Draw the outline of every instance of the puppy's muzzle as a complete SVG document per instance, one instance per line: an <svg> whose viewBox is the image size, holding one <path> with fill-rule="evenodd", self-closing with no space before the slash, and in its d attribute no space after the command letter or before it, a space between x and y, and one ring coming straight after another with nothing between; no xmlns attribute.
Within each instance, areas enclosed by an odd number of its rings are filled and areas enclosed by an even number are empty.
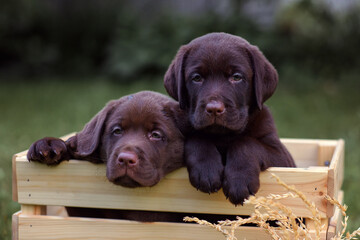
<svg viewBox="0 0 360 240"><path fill-rule="evenodd" d="M215 117L220 116L225 112L225 107L224 103L223 103L219 101L213 100L206 104L205 110L207 114Z"/></svg>
<svg viewBox="0 0 360 240"><path fill-rule="evenodd" d="M133 152L128 151L124 151L119 154L117 160L119 165L123 166L124 167L134 167L138 165L139 160L137 154Z"/></svg>

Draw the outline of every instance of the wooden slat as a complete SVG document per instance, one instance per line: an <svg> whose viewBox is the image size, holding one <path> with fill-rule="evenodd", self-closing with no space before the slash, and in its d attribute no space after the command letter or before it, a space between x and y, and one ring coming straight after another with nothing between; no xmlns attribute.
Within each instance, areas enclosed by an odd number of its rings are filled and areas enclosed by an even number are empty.
<svg viewBox="0 0 360 240"><path fill-rule="evenodd" d="M321 144L326 145L337 145L337 144L339 140L335 139L309 139L291 138L280 138L281 142L285 145L290 144L298 144L299 146L304 145L317 145Z"/></svg>
<svg viewBox="0 0 360 240"><path fill-rule="evenodd" d="M32 216L20 214L19 219L19 234L22 240L65 240L76 239L122 240L138 240L142 239L153 240L196 240L200 239L213 240L225 239L223 235L210 227L187 223L163 223L159 222L153 223L142 223L134 221L80 218L68 217ZM272 239L265 231L257 227L241 227L235 233L236 239L259 240L257 239L267 240Z"/></svg>
<svg viewBox="0 0 360 240"><path fill-rule="evenodd" d="M13 201L17 202L18 200L18 196L17 181L16 164L16 160L21 157L26 156L24 155L28 152L27 151L23 151L23 152L16 154L13 155L12 160L12 197Z"/></svg>
<svg viewBox="0 0 360 240"><path fill-rule="evenodd" d="M297 167L323 166L325 165L319 165L319 158L318 160L319 152L319 146L332 146L335 148L337 141L335 140L330 140L308 139L281 139L282 142L290 152L294 159Z"/></svg>
<svg viewBox="0 0 360 240"><path fill-rule="evenodd" d="M328 235L327 236L329 240L343 230L343 226L342 224L343 216L340 209L338 208L336 208L333 218L332 216L329 221ZM338 200L341 204L343 204L344 194L344 192L340 190Z"/></svg>
<svg viewBox="0 0 360 240"><path fill-rule="evenodd" d="M12 217L12 240L19 240L19 233L18 235L19 228L18 230L19 223L18 218L19 220L19 216L21 213L21 211L14 213Z"/></svg>
<svg viewBox="0 0 360 240"><path fill-rule="evenodd" d="M336 199L338 199L338 194L341 189L342 183L343 183L344 171L344 142L343 140L339 140L334 152L329 168L328 183L328 195ZM331 217L334 213L334 206L328 202L328 206L327 215Z"/></svg>
<svg viewBox="0 0 360 240"><path fill-rule="evenodd" d="M168 175L156 187L131 189L116 186L108 182L105 176L105 165L73 160L63 163L55 167L50 167L40 164L26 161L26 151L13 157L14 168L13 189L17 194L16 199L21 203L23 212L13 215L13 239L39 239L133 239L222 239L223 235L210 228L193 224L175 223L142 223L130 221L60 217L42 216L33 214L43 214L44 207L31 205L54 205L88 207L183 212L202 213L215 213L241 215L250 215L253 211L253 207L246 204L242 207L235 207L226 200L222 192L209 195L196 191L189 183L186 169L180 169ZM323 218L332 216L333 212L324 199L324 193L334 197L341 196L339 192L343 179L344 142L331 140L315 140L281 139L295 159L297 164L308 168L271 168L261 174L261 188L256 196L266 196L271 193L280 194L287 192L273 180L270 173L274 173L289 185L293 185L307 196L310 201L315 203ZM237 232L238 239L271 239L264 231L256 227L242 227ZM300 217L312 217L301 202L296 199L285 199L283 203L292 209L295 214ZM332 236L340 229L337 212L330 221L327 236ZM332 155L330 167L310 167L327 160ZM321 231L321 235L324 240L327 231ZM307 224L311 227L312 222L308 220Z"/></svg>
<svg viewBox="0 0 360 240"><path fill-rule="evenodd" d="M32 215L46 215L46 206L36 205L22 204L21 207L21 211L23 214Z"/></svg>
<svg viewBox="0 0 360 240"><path fill-rule="evenodd" d="M336 208L334 215L330 218L329 223L329 225L327 233L327 239L331 239L340 232L341 232L343 226L342 225L342 219L343 217L340 209L338 208ZM343 203L343 199L344 195L343 191L341 191L339 193L338 200L342 205Z"/></svg>
<svg viewBox="0 0 360 240"><path fill-rule="evenodd" d="M318 145L315 143L307 141L298 141L287 139L288 140L282 141L285 146L288 150L294 159L297 167L302 167L317 166Z"/></svg>
<svg viewBox="0 0 360 240"><path fill-rule="evenodd" d="M332 140L310 139L298 139L282 138L281 141L289 151L293 157L298 167L303 167L318 166L318 157L323 155L319 153L319 146L331 146L335 148L339 142L336 140ZM64 141L71 137L77 133L71 133L61 137ZM22 152L17 154L13 157L19 157L26 156L27 151ZM324 165L319 165L322 166Z"/></svg>
<svg viewBox="0 0 360 240"><path fill-rule="evenodd" d="M316 234L315 227L316 229L315 221L311 219L307 218L305 223L310 235L311 239L318 239L316 238ZM320 219L321 223L320 224L321 228L320 231L320 240L326 240L327 235L328 223L328 219L326 218Z"/></svg>
<svg viewBox="0 0 360 240"><path fill-rule="evenodd" d="M12 160L12 195L13 201L18 202L18 194L17 183L16 164L16 159L21 158L25 158L26 160L26 156L28 151L26 150L19 153L13 155ZM64 140L64 141L73 136L77 133L74 132L72 133L70 133L60 138Z"/></svg>
<svg viewBox="0 0 360 240"><path fill-rule="evenodd" d="M68 217L68 214L64 206L46 206L46 215L49 216L55 216Z"/></svg>
<svg viewBox="0 0 360 240"><path fill-rule="evenodd" d="M242 207L235 207L226 200L222 191L209 195L198 191L190 185L186 169L180 169L168 175L158 184L151 188L137 188L133 189L120 187L108 182L105 175L105 164L94 164L87 162L74 160L62 163L55 167L51 167L41 164L27 161L25 156L17 158L18 201L22 204L71 206L105 208L164 211L244 215L250 215L253 210L252 206L246 204ZM275 173L285 182L296 187L307 195L310 201L314 201L324 218L326 211L322 196L327 193L327 168L271 168L260 175L261 186L257 196L266 196L271 193L280 194L288 192L277 184L270 173ZM282 202L292 208L296 215L309 218L310 214L299 199L286 199Z"/></svg>
<svg viewBox="0 0 360 240"><path fill-rule="evenodd" d="M331 162L336 146L337 145L331 144L321 143L319 144L318 157L318 166L329 166Z"/></svg>

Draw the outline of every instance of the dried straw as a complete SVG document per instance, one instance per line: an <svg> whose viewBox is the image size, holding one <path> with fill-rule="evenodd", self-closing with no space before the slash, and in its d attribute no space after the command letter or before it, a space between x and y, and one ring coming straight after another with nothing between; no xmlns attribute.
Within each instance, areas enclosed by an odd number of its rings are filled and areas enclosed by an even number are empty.
<svg viewBox="0 0 360 240"><path fill-rule="evenodd" d="M235 230L241 226L250 223L255 224L268 233L272 239L278 240L283 239L312 239L309 231L302 218L298 218L292 211L290 208L279 202L279 200L289 198L300 198L312 215L311 219L314 221L315 229L310 229L315 231L315 239L320 240L320 231L324 230L325 225L321 225L321 216L314 203L309 201L304 194L293 186L289 186L274 174L272 174L278 184L282 186L290 192L280 195L271 194L265 198L266 197L259 197L251 196L246 202L254 205L255 209L251 216L246 218L237 217L237 220L231 221L229 220L219 221L218 224L213 224L195 217L185 217L183 221L190 222L194 222L211 227L220 232L226 237L226 240L236 240L235 234ZM337 234L332 240L355 239L356 236L360 236L360 228L351 233L348 232L345 234L347 226L348 216L346 215L347 207L346 205L342 205L337 200L326 195L324 198L336 207L340 209L344 219L342 223L343 227L342 231ZM270 225L267 221L276 221L277 226L275 227Z"/></svg>

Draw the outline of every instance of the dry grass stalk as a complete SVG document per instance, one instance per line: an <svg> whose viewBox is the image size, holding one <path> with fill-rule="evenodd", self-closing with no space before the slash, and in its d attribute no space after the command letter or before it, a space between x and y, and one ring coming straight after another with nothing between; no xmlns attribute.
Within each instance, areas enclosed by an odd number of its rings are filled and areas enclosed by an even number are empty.
<svg viewBox="0 0 360 240"><path fill-rule="evenodd" d="M297 190L294 186L290 186L283 182L279 177L274 174L271 175L276 179L277 183L296 195L303 201L312 214L313 218L311 219L314 220L315 226L316 239L320 239L321 223L321 217L319 212L314 203L311 203L301 191Z"/></svg>
<svg viewBox="0 0 360 240"><path fill-rule="evenodd" d="M315 239L320 239L320 232L325 226L321 226L321 217L319 212L314 203L310 202L303 193L298 190L293 186L290 186L283 182L279 177L272 173L278 184L282 186L290 192L280 195L271 194L265 198L266 197L257 197L251 196L246 202L254 205L255 209L253 214L250 217L246 218L237 217L237 220L232 221L228 220L220 221L216 225L200 219L185 217L183 221L191 222L195 222L202 225L210 226L223 234L227 240L235 240L235 230L240 226L251 223L256 224L270 235L274 240L287 239L312 239L309 230L304 223L302 218L298 218L292 211L292 210L278 201L282 199L291 198L300 198L312 214L312 219L315 224ZM325 196L325 199L335 206L339 208L345 220L342 222L343 228L332 240L345 240L356 239L355 237L360 235L360 228L356 230L352 233L346 232L348 216L346 214L347 206L340 203L329 196ZM277 226L275 227L270 225L267 221L276 221ZM230 227L230 232L223 228L225 227Z"/></svg>
<svg viewBox="0 0 360 240"><path fill-rule="evenodd" d="M183 220L186 222L194 222L198 224L208 226L213 228L220 232L225 236L227 240L236 240L236 238L231 232L231 234L225 229L223 229L221 225L217 224L213 224L205 220L201 220L195 217L185 217Z"/></svg>
<svg viewBox="0 0 360 240"><path fill-rule="evenodd" d="M343 228L342 231L337 234L338 235L333 238L335 240L339 240L346 239L346 240L353 239L357 239L354 237L359 236L360 236L360 228L359 228L351 233L348 232L345 234L347 226L348 217L346 213L347 209L347 207L346 205L342 205L335 199L327 195L325 197L327 201L328 201L332 204L340 209L343 216L344 216L344 220L342 223Z"/></svg>

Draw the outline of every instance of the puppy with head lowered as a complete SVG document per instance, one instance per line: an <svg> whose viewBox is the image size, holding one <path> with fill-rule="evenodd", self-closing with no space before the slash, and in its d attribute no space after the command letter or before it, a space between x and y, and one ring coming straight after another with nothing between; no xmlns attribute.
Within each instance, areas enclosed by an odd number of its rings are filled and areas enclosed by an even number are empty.
<svg viewBox="0 0 360 240"><path fill-rule="evenodd" d="M59 164L62 160L75 159L85 160L97 163L106 163L107 167L106 173L108 180L115 184L127 187L149 187L156 184L168 173L183 166L183 148L184 138L179 128L182 123L181 117L182 115L177 102L159 93L144 91L109 102L80 132L66 141L56 138L44 138L32 144L27 154L29 161L35 161L50 165Z"/></svg>
<svg viewBox="0 0 360 240"><path fill-rule="evenodd" d="M185 160L192 185L203 192L215 192L223 188L224 193L233 204L242 204L249 195L253 195L259 190L259 176L260 172L272 166L281 167L296 167L292 157L280 141L269 109L263 104L274 92L278 82L278 76L276 70L256 46L251 45L247 41L240 37L224 33L211 33L195 39L188 44L181 47L165 74L164 84L169 95L179 102L180 108L185 110L188 114L189 121L193 129L187 138L185 144Z"/></svg>

